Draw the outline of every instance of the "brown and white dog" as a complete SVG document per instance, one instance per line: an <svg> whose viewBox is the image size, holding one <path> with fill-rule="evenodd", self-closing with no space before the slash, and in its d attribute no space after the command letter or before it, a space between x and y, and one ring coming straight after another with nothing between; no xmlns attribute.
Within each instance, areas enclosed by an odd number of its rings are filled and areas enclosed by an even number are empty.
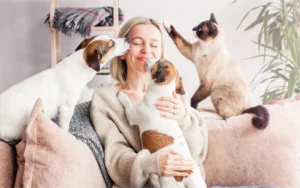
<svg viewBox="0 0 300 188"><path fill-rule="evenodd" d="M123 92L119 92L118 95L119 100L125 108L125 112L130 125L136 125L139 127L141 140L143 148L148 149L151 154L159 150L171 149L191 159L192 159L188 146L179 125L177 121L172 119L166 118L161 116L161 112L157 110L155 104L160 97L165 96L172 96L172 92L175 90L177 94L185 94L178 72L173 64L165 59L160 59L153 66L147 65L147 67L151 67L151 73L152 79L148 86L145 96L140 103L135 106L133 106L127 95ZM207 188L201 174L201 173L195 161L193 170L188 172L190 174L187 178L164 176L160 176L160 187L179 187L202 188ZM152 63L148 59L147 64Z"/></svg>
<svg viewBox="0 0 300 188"><path fill-rule="evenodd" d="M29 78L11 87L0 95L0 138L6 141L20 140L28 122L31 110L35 102L38 98L42 99L45 109L46 117L53 118L59 113L59 126L68 131L69 127L69 123L72 117L74 110L83 90L87 84L106 63L111 59L117 56L122 55L127 52L129 45L128 40L124 38L113 39L107 35L99 35L83 41L77 48L75 52L64 59L59 63L53 67Z"/></svg>

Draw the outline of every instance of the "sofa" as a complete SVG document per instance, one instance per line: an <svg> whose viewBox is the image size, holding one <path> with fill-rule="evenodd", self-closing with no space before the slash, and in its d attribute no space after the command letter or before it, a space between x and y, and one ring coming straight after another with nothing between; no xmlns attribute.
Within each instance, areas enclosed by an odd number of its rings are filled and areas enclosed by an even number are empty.
<svg viewBox="0 0 300 188"><path fill-rule="evenodd" d="M245 114L224 120L218 118L213 110L198 109L208 121L209 137L209 144L208 153L204 164L206 175L206 180L208 187L218 185L222 186L251 185L270 185L282 188L300 188L300 97L297 98L277 101L273 104L265 105L270 114L269 126L264 130L257 130L251 124L251 114ZM46 117L43 110L42 100L38 99L33 107L30 119L22 140L14 146L0 141L0 187L54 187L59 188L74 187L111 187L113 183L106 170L104 163L104 153L100 141L96 139L97 135L94 131L89 118L89 102L77 105L70 126L69 133L57 127L57 119L52 120Z"/></svg>

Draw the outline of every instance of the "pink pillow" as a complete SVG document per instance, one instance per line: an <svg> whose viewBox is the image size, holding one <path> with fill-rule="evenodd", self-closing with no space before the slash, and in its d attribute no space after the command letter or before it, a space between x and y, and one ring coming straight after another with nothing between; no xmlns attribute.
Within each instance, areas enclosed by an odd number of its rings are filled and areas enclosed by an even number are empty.
<svg viewBox="0 0 300 188"><path fill-rule="evenodd" d="M208 186L221 185L233 186L242 185L270 185L282 188L300 188L300 101L294 101L292 102L286 101L280 104L266 105L270 114L270 122L268 126L265 130L257 130L251 124L251 119L252 115L246 114L230 118L225 121L224 120L208 119L209 135L209 145L208 154L204 165L206 173L206 181Z"/></svg>
<svg viewBox="0 0 300 188"><path fill-rule="evenodd" d="M12 147L7 144L7 143L0 141L0 187L13 187L15 179L17 166L16 159L16 154Z"/></svg>
<svg viewBox="0 0 300 188"><path fill-rule="evenodd" d="M93 154L87 145L77 139L72 135L61 129L48 118L44 115L42 103L40 99L38 99L32 111L30 121L25 134L25 138L17 145L18 163L19 167L16 180L15 187L55 187L57 188L76 187L80 188L85 187L106 187L106 186L97 163Z"/></svg>

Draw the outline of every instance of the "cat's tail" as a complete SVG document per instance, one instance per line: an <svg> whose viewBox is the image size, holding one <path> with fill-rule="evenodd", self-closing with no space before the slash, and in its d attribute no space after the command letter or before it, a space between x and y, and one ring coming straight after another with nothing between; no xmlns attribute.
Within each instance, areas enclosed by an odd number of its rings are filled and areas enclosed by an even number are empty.
<svg viewBox="0 0 300 188"><path fill-rule="evenodd" d="M249 108L242 112L244 113L242 114L247 113L251 113L256 115L252 118L252 125L258 129L265 129L267 126L269 122L269 113L267 109L264 106L260 105L259 105L254 107Z"/></svg>

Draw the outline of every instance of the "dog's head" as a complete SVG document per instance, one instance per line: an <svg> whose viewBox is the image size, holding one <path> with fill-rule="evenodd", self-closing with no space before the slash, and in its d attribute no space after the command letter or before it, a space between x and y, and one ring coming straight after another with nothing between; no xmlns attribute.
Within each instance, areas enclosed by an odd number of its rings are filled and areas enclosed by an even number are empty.
<svg viewBox="0 0 300 188"><path fill-rule="evenodd" d="M127 38L112 38L107 35L98 35L100 36L95 36L88 39L86 39L79 44L75 51L79 50L84 49L84 57L85 61L88 65L90 67L99 72L102 67L113 58L117 56L119 56L125 54L129 48L129 42Z"/></svg>
<svg viewBox="0 0 300 188"><path fill-rule="evenodd" d="M218 34L219 31L216 19L213 13L211 13L210 19L206 21L202 22L197 26L193 28L193 32L195 36L204 41L206 41L210 39L214 39Z"/></svg>
<svg viewBox="0 0 300 188"><path fill-rule="evenodd" d="M171 62L165 59L161 59L156 62L156 64L155 62L151 68L151 76L152 80L154 80L156 84L161 85L166 85L170 83L175 80L176 86L175 90L177 94L181 94L181 95L185 94L184 88L183 87L182 80L177 69L175 67Z"/></svg>

